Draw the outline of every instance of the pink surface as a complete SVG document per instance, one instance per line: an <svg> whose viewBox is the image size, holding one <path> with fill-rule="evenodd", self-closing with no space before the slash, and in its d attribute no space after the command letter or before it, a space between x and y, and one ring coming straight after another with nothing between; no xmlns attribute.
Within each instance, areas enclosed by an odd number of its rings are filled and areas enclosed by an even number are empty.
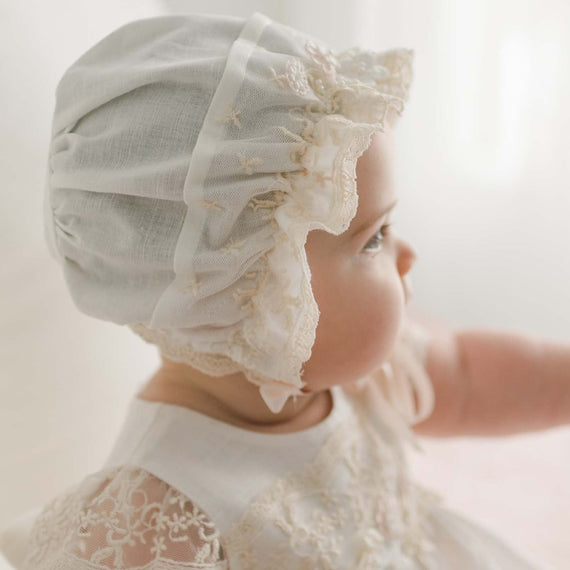
<svg viewBox="0 0 570 570"><path fill-rule="evenodd" d="M498 534L515 546L520 544L536 560L557 570L563 570L570 567L570 485L570 428L555 429L501 438L452 438L448 439L420 438L425 454L408 451L410 466L416 481L443 495L449 508L469 517L489 530Z"/></svg>

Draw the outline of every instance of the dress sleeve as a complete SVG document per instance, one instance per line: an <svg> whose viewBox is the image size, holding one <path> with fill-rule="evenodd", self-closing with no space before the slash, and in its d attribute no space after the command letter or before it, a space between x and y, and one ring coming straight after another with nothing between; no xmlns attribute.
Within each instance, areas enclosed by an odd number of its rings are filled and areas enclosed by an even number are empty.
<svg viewBox="0 0 570 570"><path fill-rule="evenodd" d="M218 531L207 515L186 496L150 473L137 467L125 465L90 475L80 483L46 505L37 518L31 530L22 570L159 570L198 569L229 570Z"/></svg>

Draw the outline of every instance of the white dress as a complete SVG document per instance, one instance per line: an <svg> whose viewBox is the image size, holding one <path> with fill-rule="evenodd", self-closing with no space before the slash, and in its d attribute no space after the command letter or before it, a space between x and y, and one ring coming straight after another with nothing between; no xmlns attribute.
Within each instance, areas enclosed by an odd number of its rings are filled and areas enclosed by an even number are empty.
<svg viewBox="0 0 570 570"><path fill-rule="evenodd" d="M410 481L401 438L377 415L371 416L360 397L334 385L331 390L334 407L324 421L308 429L286 434L268 434L242 429L181 406L133 398L119 435L104 467L49 503L35 520L25 547L25 560L15 568L26 570L92 570L109 569L166 570L191 569L244 570L537 570L541 567L497 536L445 508L441 497Z"/></svg>

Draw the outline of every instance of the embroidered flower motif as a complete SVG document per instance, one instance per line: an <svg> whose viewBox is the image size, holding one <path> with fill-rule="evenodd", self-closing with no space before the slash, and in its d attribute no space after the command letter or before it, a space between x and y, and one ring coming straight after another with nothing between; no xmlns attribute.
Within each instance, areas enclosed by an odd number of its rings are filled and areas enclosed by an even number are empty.
<svg viewBox="0 0 570 570"><path fill-rule="evenodd" d="M254 172L252 166L257 166L263 164L262 158L258 157L247 158L243 154L239 153L237 155L239 162L239 170L243 169L246 174L250 175Z"/></svg>
<svg viewBox="0 0 570 570"><path fill-rule="evenodd" d="M304 46L312 61L324 71L328 75L335 75L337 70L341 66L330 48L325 49L312 40L308 40Z"/></svg>
<svg viewBox="0 0 570 570"><path fill-rule="evenodd" d="M241 128L241 122L239 118L241 112L236 110L229 103L226 108L226 113L222 116L217 119L217 123L224 123L226 124L233 123L236 127Z"/></svg>
<svg viewBox="0 0 570 570"><path fill-rule="evenodd" d="M280 87L285 88L289 86L289 83L286 76L284 75L278 75L274 68L270 66L269 69L271 71L272 75L271 80L276 82Z"/></svg>
<svg viewBox="0 0 570 570"><path fill-rule="evenodd" d="M169 521L169 526L173 532L178 532L181 530L185 530L189 527L189 523L187 521L187 517L184 515L180 516L178 513L174 513Z"/></svg>
<svg viewBox="0 0 570 570"><path fill-rule="evenodd" d="M271 80L276 82L281 88L290 88L299 95L303 96L309 94L311 89L308 79L306 70L302 62L297 58L292 58L287 61L285 65L286 72L282 75L278 75L274 68L270 66L269 69L272 75Z"/></svg>
<svg viewBox="0 0 570 570"><path fill-rule="evenodd" d="M201 204L207 209L213 209L222 210L224 209L219 203L214 200L210 200L202 199Z"/></svg>
<svg viewBox="0 0 570 570"><path fill-rule="evenodd" d="M80 512L79 527L79 533L84 534L88 533L90 525L96 522L98 519L97 515L93 513L92 509L90 508L85 511Z"/></svg>
<svg viewBox="0 0 570 570"><path fill-rule="evenodd" d="M287 61L286 66L286 74L285 76L289 85L294 91L300 95L307 95L310 91L310 87L308 82L307 75L304 65L298 59L294 58Z"/></svg>
<svg viewBox="0 0 570 570"><path fill-rule="evenodd" d="M325 50L312 41L305 42L305 49L309 57L307 61L315 68L308 71L302 61L298 58L293 58L287 61L285 65L286 71L284 75L278 75L276 71L271 67L269 67L272 74L272 80L277 82L281 87L285 88L289 87L296 93L301 96L305 96L311 92L311 90L322 97L326 95L328 89L335 86L336 78L336 71L340 66L338 61L330 49ZM324 103L329 106L333 103L329 101ZM331 110L325 112L332 112L332 106Z"/></svg>
<svg viewBox="0 0 570 570"><path fill-rule="evenodd" d="M383 58L383 54L378 54L368 50L363 50L357 46L345 51L338 55L338 59L340 63L340 72L344 75L360 78L363 78L367 80L372 79L376 82L385 81L391 77L391 73L389 69L380 62Z"/></svg>
<svg viewBox="0 0 570 570"><path fill-rule="evenodd" d="M199 279L196 274L192 274L192 275L188 277L185 285L180 288L181 293L191 293L195 296L198 295L201 289L201 284Z"/></svg>
<svg viewBox="0 0 570 570"><path fill-rule="evenodd" d="M161 551L166 550L167 547L164 543L164 537L158 537L154 536L153 539L154 546L150 548L150 552L152 553L156 553L157 556L159 556Z"/></svg>
<svg viewBox="0 0 570 570"><path fill-rule="evenodd" d="M153 520L153 523L157 531L161 531L169 529L168 528L168 524L170 520L170 517L163 513L157 512Z"/></svg>
<svg viewBox="0 0 570 570"><path fill-rule="evenodd" d="M190 526L195 526L199 528L213 526L213 524L208 518L203 511L196 506L197 505L192 504L192 510L184 513L187 519L187 524Z"/></svg>

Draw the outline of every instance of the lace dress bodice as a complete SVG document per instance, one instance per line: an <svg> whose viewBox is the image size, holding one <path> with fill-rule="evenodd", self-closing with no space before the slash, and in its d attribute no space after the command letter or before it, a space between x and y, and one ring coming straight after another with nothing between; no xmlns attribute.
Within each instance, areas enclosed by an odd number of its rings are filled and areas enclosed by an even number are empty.
<svg viewBox="0 0 570 570"><path fill-rule="evenodd" d="M25 568L77 568L78 561L90 564L85 568L170 568L239 568L251 570L274 568L328 568L369 567L382 556L397 556L428 569L432 545L426 535L425 514L436 500L435 495L411 483L406 475L401 450L394 442L382 437L355 411L340 388L333 387L333 410L325 421L308 430L280 435L268 435L232 427L223 439L227 425L182 407L134 399L122 432L103 470L85 479L82 484L44 510L34 529L35 552ZM197 418L210 435L195 445L194 430L182 431L182 426L198 428ZM44 565L54 551L67 565ZM135 430L142 433L146 427L146 437L135 443ZM197 495L203 499L196 504L188 498Z"/></svg>

